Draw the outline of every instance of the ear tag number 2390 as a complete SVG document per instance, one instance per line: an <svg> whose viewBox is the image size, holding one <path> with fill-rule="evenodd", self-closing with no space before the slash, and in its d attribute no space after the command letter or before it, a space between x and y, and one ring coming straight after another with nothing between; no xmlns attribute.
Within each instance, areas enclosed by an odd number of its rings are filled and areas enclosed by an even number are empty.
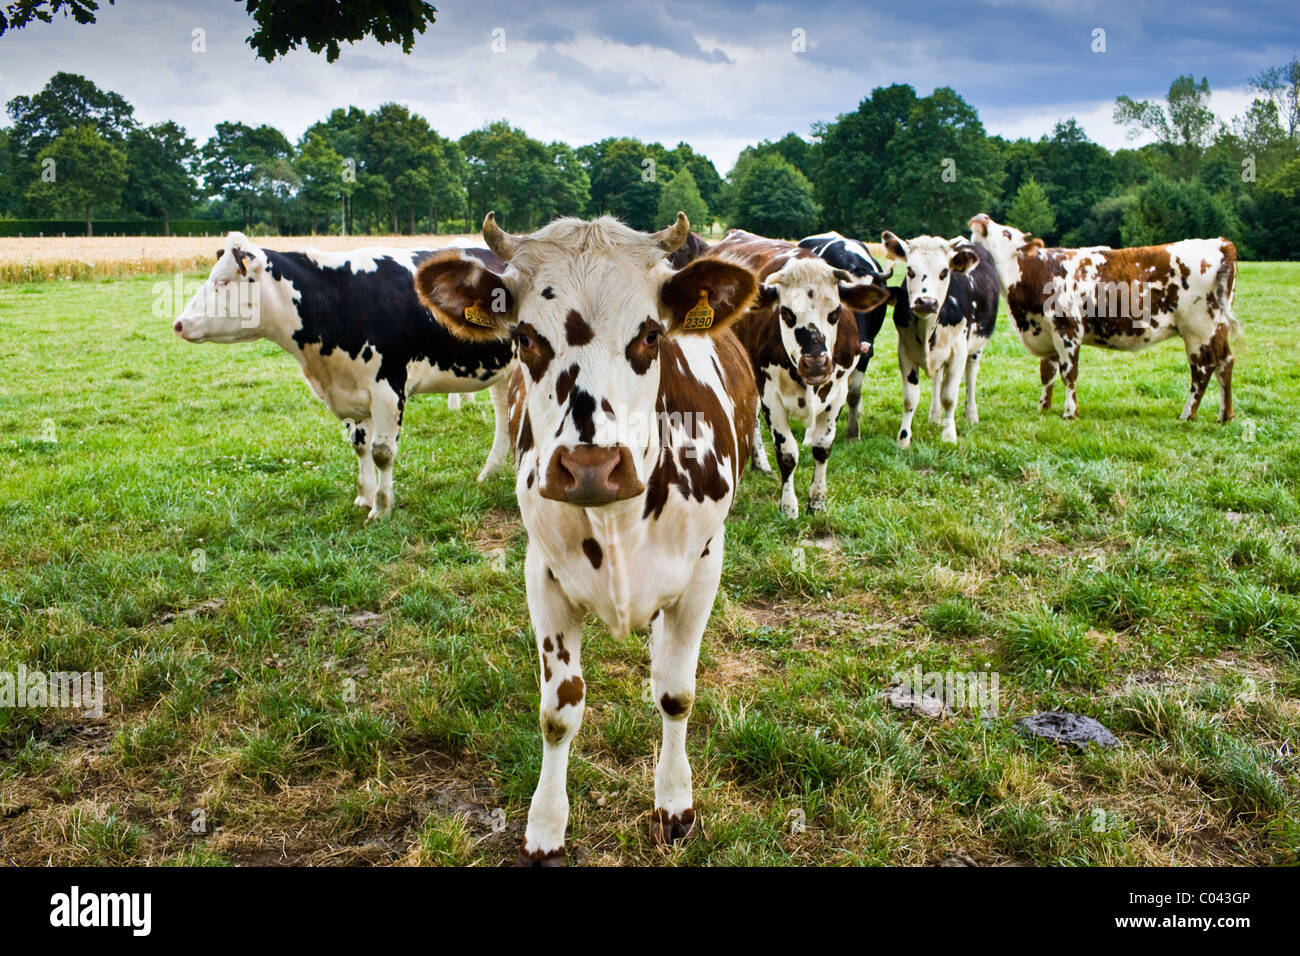
<svg viewBox="0 0 1300 956"><path fill-rule="evenodd" d="M708 301L708 294L706 290L701 290L699 300L685 315L683 326L683 330L706 330L712 327L715 313Z"/></svg>

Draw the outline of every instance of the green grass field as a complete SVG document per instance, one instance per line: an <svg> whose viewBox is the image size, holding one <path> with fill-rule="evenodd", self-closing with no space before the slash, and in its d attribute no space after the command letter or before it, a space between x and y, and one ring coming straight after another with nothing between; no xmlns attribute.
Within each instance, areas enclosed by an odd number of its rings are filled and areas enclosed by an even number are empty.
<svg viewBox="0 0 1300 956"><path fill-rule="evenodd" d="M1077 422L1037 411L1037 368L1004 317L983 365L979 426L959 424L960 444L940 447L925 387L913 449L894 449L901 402L892 326L882 334L864 395L863 441L838 444L830 462L830 509L792 524L778 515L778 478L747 471L728 529L725 574L703 652L689 744L704 839L663 854L647 833L660 720L641 692L648 669L643 638L615 641L591 622L583 645L590 702L570 767L570 859L596 864L934 864L954 857L982 864L1237 864L1296 861L1300 843L1300 506L1298 265L1244 264L1236 308L1247 334L1235 343L1237 420L1220 427L1216 385L1194 423L1177 422L1189 379L1180 341L1135 356L1084 350ZM474 484L491 438L487 400L450 412L443 397L419 397L407 411L392 520L370 527L353 506L355 463L338 424L310 394L291 359L272 346L187 346L151 313L153 278L0 287L0 670L104 671L109 700L102 720L59 709L0 708L0 864L512 863L540 763L536 664L523 591L524 542L510 477ZM991 721L963 711L942 721L895 710L877 695L911 667L998 672L1002 712ZM1099 718L1122 740L1117 750L1068 751L1015 734L1016 718L1057 707ZM812 463L806 449L796 481L805 501Z"/></svg>

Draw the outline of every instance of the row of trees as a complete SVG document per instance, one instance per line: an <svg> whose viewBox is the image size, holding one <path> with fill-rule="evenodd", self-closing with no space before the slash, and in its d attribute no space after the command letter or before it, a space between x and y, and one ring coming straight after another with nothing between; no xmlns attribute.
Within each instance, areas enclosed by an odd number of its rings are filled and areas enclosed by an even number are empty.
<svg viewBox="0 0 1300 956"><path fill-rule="evenodd" d="M1245 114L1225 124L1209 109L1209 83L1185 75L1174 80L1164 101L1116 100L1115 119L1149 144L1112 152L1091 141L1073 118L1036 140L988 136L975 109L948 87L923 96L900 84L873 90L854 111L813 125L810 139L794 133L747 148L724 179L710 160L682 142L673 148L621 136L582 146L536 140L502 120L453 140L442 136L424 118L393 102L368 112L355 107L335 110L293 143L274 127L224 121L201 147L173 122L140 126L126 100L74 74L57 73L37 95L14 97L6 106L12 125L0 129L0 215L70 216L115 213L166 221L171 216L238 219L266 233L470 231L490 208L514 229L529 230L556 216L613 213L638 228L658 228L682 208L695 223L727 223L771 235L795 237L826 228L870 238L884 226L902 234L960 234L972 212L985 211L1057 243L1134 245L1197 235L1228 234L1249 257L1300 258L1300 245L1290 227L1300 211L1300 62L1293 60L1252 79L1258 95Z"/></svg>

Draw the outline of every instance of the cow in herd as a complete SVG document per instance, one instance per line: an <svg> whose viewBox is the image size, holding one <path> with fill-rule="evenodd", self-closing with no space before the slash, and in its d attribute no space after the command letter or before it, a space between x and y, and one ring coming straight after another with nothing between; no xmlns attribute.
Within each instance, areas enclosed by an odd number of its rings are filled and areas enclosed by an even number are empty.
<svg viewBox="0 0 1300 956"><path fill-rule="evenodd" d="M414 289L414 272L434 252L367 247L342 254L318 251L282 252L262 249L240 233L230 233L208 277L174 323L175 334L189 342L229 343L268 339L293 355L316 396L342 421L358 459L358 493L354 502L373 519L385 517L393 505L393 470L406 399L420 393L462 393L488 388L496 416L493 445L478 477L481 482L499 471L507 459L507 384L512 352L503 342L470 343L450 333L420 304ZM487 248L465 248L465 253L491 266L504 267Z"/></svg>
<svg viewBox="0 0 1300 956"><path fill-rule="evenodd" d="M765 238L740 230L733 230L709 252L743 264L756 273L762 285L755 306L736 329L750 357L759 392L763 417L770 429L782 480L781 513L792 519L799 514L793 479L800 448L791 428L791 419L802 421L812 446L814 472L807 505L810 513L824 509L827 495L826 469L840 414L861 355L855 312L869 312L887 301L890 292L876 276L861 278L832 265L809 250L790 242ZM769 472L760 429L754 430L753 463L760 472Z"/></svg>
<svg viewBox="0 0 1300 956"><path fill-rule="evenodd" d="M726 258L707 254L676 270L664 259L684 243L690 229L685 216L654 236L638 232L613 219L558 219L531 235L514 236L501 229L489 213L482 231L491 250L509 265L500 273L460 248L439 253L421 264L416 281L421 301L458 338L474 346L511 343L519 361L510 381L510 433L517 465L516 491L528 542L524 567L528 605L540 659L542 767L519 854L521 865L559 865L565 861L568 748L582 721L586 695L581 663L583 619L594 612L616 636L649 627L652 697L661 715L663 738L656 770L651 836L660 845L690 839L696 833L690 766L685 751L686 724L695 698L695 671L700 644L718 587L724 555L724 526L755 431L757 396L748 358L731 329L754 299L759 287L751 270Z"/></svg>
<svg viewBox="0 0 1300 956"><path fill-rule="evenodd" d="M1074 418L1077 412L1076 385L1081 345L1135 352L1176 335L1183 338L1191 372L1191 385L1180 419L1194 419L1211 376L1218 379L1221 395L1220 422L1233 418L1231 383L1234 360L1228 340L1242 329L1233 311L1237 265L1236 246L1225 238L1187 240L1161 245L1114 250L1104 247L1072 249L1045 248L1042 240L980 214L970 220L973 242L992 253L1001 289L1023 344L1040 362L1042 388L1040 409L1050 409L1054 382L1059 377L1066 386L1064 418Z"/></svg>
<svg viewBox="0 0 1300 956"><path fill-rule="evenodd" d="M957 435L954 416L959 384L964 373L966 389L966 422L978 423L976 389L981 354L993 334L998 308L998 281L991 254L961 239L951 240L922 235L905 242L887 229L881 237L889 257L906 263L905 282L891 293L895 301L893 316L898 335L899 368L904 396L902 421L896 441L900 449L909 447L912 437L912 419L919 400L919 369L932 379L931 423L942 425L941 441L956 442Z"/></svg>

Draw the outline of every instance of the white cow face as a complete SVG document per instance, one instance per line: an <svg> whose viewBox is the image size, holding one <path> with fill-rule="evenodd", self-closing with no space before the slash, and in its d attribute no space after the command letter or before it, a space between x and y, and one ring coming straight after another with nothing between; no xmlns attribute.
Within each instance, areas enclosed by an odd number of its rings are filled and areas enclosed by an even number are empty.
<svg viewBox="0 0 1300 956"><path fill-rule="evenodd" d="M441 253L422 265L415 281L422 301L453 333L470 340L512 339L525 382L525 422L518 439L520 453L530 441L537 448L541 496L583 506L603 505L641 495L660 446L658 411L661 354L669 337L719 334L751 301L758 285L751 271L729 262L702 257L675 273L663 258L684 240L690 229L684 214L674 226L654 235L637 232L608 217L592 221L558 220L529 236L515 237L501 231L490 214L484 225L484 236L492 250L511 265L499 276L456 249Z"/></svg>
<svg viewBox="0 0 1300 956"><path fill-rule="evenodd" d="M778 326L785 351L804 382L813 387L831 379L840 321L845 309L867 311L882 303L889 294L885 287L876 285L869 279L857 279L846 271L834 268L819 258L791 258L781 269L767 276L760 293L760 303L778 306Z"/></svg>
<svg viewBox="0 0 1300 956"><path fill-rule="evenodd" d="M935 317L946 300L953 271L964 272L979 263L974 250L963 247L955 248L950 240L932 236L920 236L905 242L887 229L882 234L882 241L890 258L905 262L907 269L904 287L913 313L923 320Z"/></svg>
<svg viewBox="0 0 1300 956"><path fill-rule="evenodd" d="M229 343L254 340L263 336L261 300L261 285L267 261L265 253L240 233L231 233L208 277L173 325L174 332L187 341Z"/></svg>

